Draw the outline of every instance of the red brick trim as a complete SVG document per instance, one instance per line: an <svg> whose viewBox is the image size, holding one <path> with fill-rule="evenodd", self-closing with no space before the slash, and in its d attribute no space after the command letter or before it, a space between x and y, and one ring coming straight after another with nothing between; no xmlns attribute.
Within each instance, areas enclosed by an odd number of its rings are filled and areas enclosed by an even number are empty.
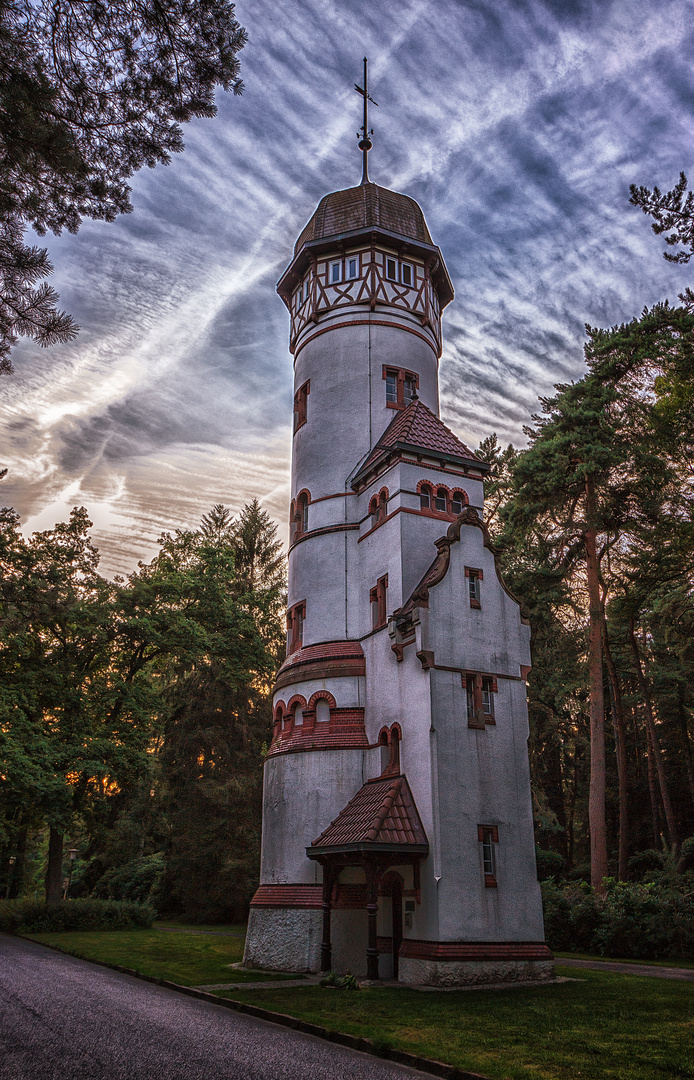
<svg viewBox="0 0 694 1080"><path fill-rule="evenodd" d="M439 942L414 939L404 939L399 950L400 957L405 957L438 961L477 961L490 960L545 961L553 959L553 954L545 942Z"/></svg>
<svg viewBox="0 0 694 1080"><path fill-rule="evenodd" d="M351 319L337 322L319 329L302 341L294 351L295 362L302 349L311 341L323 334L342 327L358 325L372 325L391 327L410 333L419 338L431 347L438 360L442 351L440 344L435 340L435 346L432 342L431 338L409 326L404 322L398 322L382 319ZM406 318L408 313L403 310L403 314Z"/></svg>
<svg viewBox="0 0 694 1080"><path fill-rule="evenodd" d="M478 575L479 580L483 580L483 570L481 569L465 566L465 577L469 578L471 572L472 572Z"/></svg>
<svg viewBox="0 0 694 1080"><path fill-rule="evenodd" d="M498 826L478 825L478 841L482 842L484 838L484 830L490 830L492 833L492 842L497 843L499 838L498 833Z"/></svg>
<svg viewBox="0 0 694 1080"><path fill-rule="evenodd" d="M327 690L322 689L315 692L310 698L308 702L308 709L314 709L316 702L320 699L324 699L328 701L328 703L332 709L336 708L336 701L333 695Z"/></svg>
<svg viewBox="0 0 694 1080"><path fill-rule="evenodd" d="M359 524L339 524L337 525L327 526L308 531L296 537L289 546L288 551L290 552L299 544L310 538L326 534L343 532L353 530L360 530Z"/></svg>
<svg viewBox="0 0 694 1080"><path fill-rule="evenodd" d="M362 676L366 674L365 658L361 645L356 642L325 643L321 645L307 646L290 655L282 665L276 679L274 688L275 692L289 685L311 679L337 678L352 676Z"/></svg>
<svg viewBox="0 0 694 1080"><path fill-rule="evenodd" d="M260 884L251 902L251 907L260 907L321 908L322 902L322 885L288 884Z"/></svg>
<svg viewBox="0 0 694 1080"><path fill-rule="evenodd" d="M276 725L268 756L274 756L281 753L333 748L366 748L369 744L365 733L364 708L337 708L333 706L330 710L330 718L328 722L316 723L315 708L307 707L303 713L303 723L299 725L290 724ZM318 692L317 698L329 696L322 692Z"/></svg>

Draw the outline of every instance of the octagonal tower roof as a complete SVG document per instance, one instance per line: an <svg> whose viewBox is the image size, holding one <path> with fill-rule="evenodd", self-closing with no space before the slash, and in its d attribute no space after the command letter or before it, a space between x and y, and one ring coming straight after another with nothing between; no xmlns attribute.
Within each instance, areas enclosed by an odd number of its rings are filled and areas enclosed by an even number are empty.
<svg viewBox="0 0 694 1080"><path fill-rule="evenodd" d="M356 230L371 228L381 229L427 245L433 243L421 209L415 200L405 195L369 182L355 187L333 192L323 197L311 218L299 236L294 251L295 256L306 243Z"/></svg>

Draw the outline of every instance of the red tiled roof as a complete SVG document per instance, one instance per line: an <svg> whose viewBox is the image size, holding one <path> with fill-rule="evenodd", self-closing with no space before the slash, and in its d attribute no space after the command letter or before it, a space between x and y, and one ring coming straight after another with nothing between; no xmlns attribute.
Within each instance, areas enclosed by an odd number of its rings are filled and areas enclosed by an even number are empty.
<svg viewBox="0 0 694 1080"><path fill-rule="evenodd" d="M417 399L404 409L398 412L386 429L362 467L358 470L360 475L391 448L399 444L407 444L417 448L477 461L476 455L464 444L446 426L427 406Z"/></svg>
<svg viewBox="0 0 694 1080"><path fill-rule="evenodd" d="M360 659L364 657L363 649L358 641L342 641L323 643L304 647L291 654L286 658L281 666L280 671L283 671L290 667L318 661L328 660L337 658L342 659Z"/></svg>
<svg viewBox="0 0 694 1080"><path fill-rule="evenodd" d="M300 234L295 246L295 256L306 242L359 229L378 228L401 235L428 245L433 244L421 209L415 200L403 194L379 186L374 183L367 183L359 186L330 193L322 198L311 218Z"/></svg>
<svg viewBox="0 0 694 1080"><path fill-rule="evenodd" d="M312 843L311 847L320 849L329 848L338 849L345 846L359 844L419 846L429 845L410 789L405 776L379 778L369 781L362 787L326 830Z"/></svg>
<svg viewBox="0 0 694 1080"><path fill-rule="evenodd" d="M320 907L322 903L322 885L292 884L260 884L251 902L251 906L260 907L294 907L311 908Z"/></svg>

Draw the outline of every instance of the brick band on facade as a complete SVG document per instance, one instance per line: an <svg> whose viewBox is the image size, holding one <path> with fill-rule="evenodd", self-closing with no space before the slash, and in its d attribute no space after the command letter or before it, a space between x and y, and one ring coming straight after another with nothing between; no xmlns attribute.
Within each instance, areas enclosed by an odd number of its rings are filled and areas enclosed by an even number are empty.
<svg viewBox="0 0 694 1080"><path fill-rule="evenodd" d="M399 955L403 957L436 961L481 961L492 960L503 961L507 960L526 961L551 961L554 955L544 942L440 942L407 939L402 942Z"/></svg>

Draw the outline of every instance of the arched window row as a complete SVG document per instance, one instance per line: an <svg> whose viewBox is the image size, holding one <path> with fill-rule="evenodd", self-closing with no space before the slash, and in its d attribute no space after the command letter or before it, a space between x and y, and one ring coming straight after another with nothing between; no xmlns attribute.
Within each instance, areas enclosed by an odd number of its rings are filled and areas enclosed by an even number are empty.
<svg viewBox="0 0 694 1080"><path fill-rule="evenodd" d="M311 494L307 489L303 489L290 504L290 544L308 531L308 507L311 501Z"/></svg>
<svg viewBox="0 0 694 1080"><path fill-rule="evenodd" d="M281 700L276 703L274 714L274 721L276 732L285 731L293 727L300 727L310 720L317 724L330 722L332 712L336 707L335 697L327 691L321 690L313 694L308 701L302 695L294 695L286 704Z"/></svg>
<svg viewBox="0 0 694 1080"><path fill-rule="evenodd" d="M400 744L402 740L402 731L398 723L394 723L390 728L386 727L382 728L379 734L378 743L381 749L381 776L400 775Z"/></svg>
<svg viewBox="0 0 694 1080"><path fill-rule="evenodd" d="M427 481L420 481L417 486L417 490L420 497L420 509L457 517L469 503L467 493L460 489L451 489L444 485L439 484L435 485Z"/></svg>
<svg viewBox="0 0 694 1080"><path fill-rule="evenodd" d="M371 527L375 527L384 521L387 515L387 506L389 497L389 493L387 487L383 487L377 495L372 496L369 505L369 514L371 518Z"/></svg>

